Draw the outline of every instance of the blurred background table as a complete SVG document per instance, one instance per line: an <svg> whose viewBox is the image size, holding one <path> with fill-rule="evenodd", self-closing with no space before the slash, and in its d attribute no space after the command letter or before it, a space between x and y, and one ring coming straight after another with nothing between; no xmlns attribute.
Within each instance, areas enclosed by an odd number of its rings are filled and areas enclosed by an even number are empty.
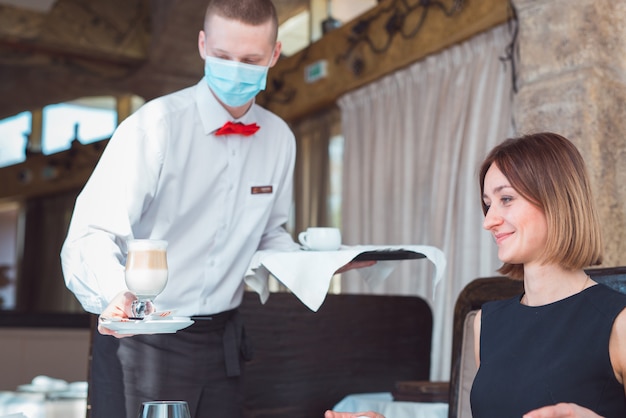
<svg viewBox="0 0 626 418"><path fill-rule="evenodd" d="M20 392L2 391L0 394L0 416L8 415L22 412L27 418L84 418L86 413L86 398L47 398L45 394L39 393L26 393Z"/></svg>

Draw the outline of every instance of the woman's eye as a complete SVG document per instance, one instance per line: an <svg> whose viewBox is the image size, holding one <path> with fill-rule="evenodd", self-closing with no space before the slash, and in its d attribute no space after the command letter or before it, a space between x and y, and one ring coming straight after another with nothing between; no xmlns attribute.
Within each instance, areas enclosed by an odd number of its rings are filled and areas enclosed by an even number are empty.
<svg viewBox="0 0 626 418"><path fill-rule="evenodd" d="M512 197L508 196L505 196L501 197L501 202L504 204L510 203L513 199Z"/></svg>

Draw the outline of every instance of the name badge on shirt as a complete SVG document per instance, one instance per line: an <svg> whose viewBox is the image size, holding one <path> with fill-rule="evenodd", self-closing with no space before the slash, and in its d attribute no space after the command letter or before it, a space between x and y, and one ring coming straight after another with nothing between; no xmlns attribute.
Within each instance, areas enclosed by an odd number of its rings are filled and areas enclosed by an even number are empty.
<svg viewBox="0 0 626 418"><path fill-rule="evenodd" d="M251 193L252 195L261 194L272 194L273 192L273 186L271 185L268 185L264 186L252 186L251 189Z"/></svg>

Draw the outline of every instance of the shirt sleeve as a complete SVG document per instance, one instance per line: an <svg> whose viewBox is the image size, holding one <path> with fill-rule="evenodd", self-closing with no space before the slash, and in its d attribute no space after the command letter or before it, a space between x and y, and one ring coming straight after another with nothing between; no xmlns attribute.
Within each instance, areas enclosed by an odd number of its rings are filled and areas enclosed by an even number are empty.
<svg viewBox="0 0 626 418"><path fill-rule="evenodd" d="M144 209L150 202L156 191L162 159L160 138L149 135L139 125L137 121L142 115L138 112L123 122L113 135L87 183L77 199L66 239L61 251L61 262L66 285L75 295L86 311L99 314L114 296L125 289L124 269L127 240L133 238L133 225L139 220Z"/></svg>

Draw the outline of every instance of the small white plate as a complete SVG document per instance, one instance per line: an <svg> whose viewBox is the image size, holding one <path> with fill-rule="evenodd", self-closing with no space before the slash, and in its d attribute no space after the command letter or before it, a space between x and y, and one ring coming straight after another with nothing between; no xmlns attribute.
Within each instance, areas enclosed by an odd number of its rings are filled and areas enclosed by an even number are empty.
<svg viewBox="0 0 626 418"><path fill-rule="evenodd" d="M161 320L156 319L152 320L123 320L115 318L113 319L101 319L100 324L107 328L122 334L149 334L174 333L179 330L187 327L195 322L188 317L173 317Z"/></svg>

